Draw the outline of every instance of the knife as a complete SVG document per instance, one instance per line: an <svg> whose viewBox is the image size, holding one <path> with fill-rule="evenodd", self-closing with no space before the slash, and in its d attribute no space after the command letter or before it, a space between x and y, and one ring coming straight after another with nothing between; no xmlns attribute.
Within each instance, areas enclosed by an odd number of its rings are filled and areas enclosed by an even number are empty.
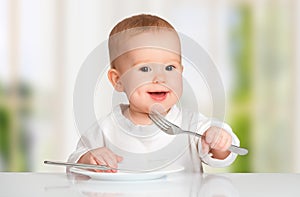
<svg viewBox="0 0 300 197"><path fill-rule="evenodd" d="M142 171L136 170L125 169L117 168L110 167L106 165L102 165L88 164L79 163L63 162L47 161L48 160L44 161L44 164L56 165L67 166L76 167L86 169L105 170L103 171L110 170L119 170L125 172L136 172L134 173L141 172L150 172L146 170Z"/></svg>

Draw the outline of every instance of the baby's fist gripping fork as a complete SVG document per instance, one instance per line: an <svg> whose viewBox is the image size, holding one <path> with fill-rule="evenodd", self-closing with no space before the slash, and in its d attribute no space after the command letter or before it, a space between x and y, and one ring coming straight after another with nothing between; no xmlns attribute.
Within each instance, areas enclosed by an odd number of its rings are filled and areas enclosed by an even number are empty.
<svg viewBox="0 0 300 197"><path fill-rule="evenodd" d="M149 117L161 130L170 135L172 135L183 134L183 133L197 136L198 137L202 137L202 135L195 132L189 131L184 130L164 118L160 113L156 111L152 111L149 115ZM239 147L234 145L232 145L227 149L230 151L235 153L239 155L246 155L248 152L248 150L244 148Z"/></svg>

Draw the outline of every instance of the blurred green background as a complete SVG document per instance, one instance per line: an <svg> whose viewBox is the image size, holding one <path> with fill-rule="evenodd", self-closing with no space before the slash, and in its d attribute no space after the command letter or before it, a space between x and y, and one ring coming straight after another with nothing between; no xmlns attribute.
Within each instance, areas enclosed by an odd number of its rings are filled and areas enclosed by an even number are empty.
<svg viewBox="0 0 300 197"><path fill-rule="evenodd" d="M233 165L224 169L204 168L209 172L300 172L300 133L300 101L300 60L299 56L300 46L300 3L295 0L238 1L234 0L220 1L168 0L160 1L122 0L83 1L79 0L47 0L41 1L1 0L0 5L0 171L57 171L62 169L43 165L43 160L66 160L68 156L75 148L79 136L74 123L72 104L72 95L77 73L86 57L95 47L106 39L114 24L124 18L137 13L151 13L165 18L179 31L192 38L207 50L219 69L226 90L226 114L225 119L232 127L240 139L241 145L248 148L250 152L247 156L239 157Z"/></svg>

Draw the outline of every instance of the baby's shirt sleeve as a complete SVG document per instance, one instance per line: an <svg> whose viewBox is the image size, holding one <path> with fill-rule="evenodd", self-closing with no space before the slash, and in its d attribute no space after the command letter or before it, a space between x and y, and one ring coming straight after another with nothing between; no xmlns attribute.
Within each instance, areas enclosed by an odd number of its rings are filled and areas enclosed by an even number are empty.
<svg viewBox="0 0 300 197"><path fill-rule="evenodd" d="M104 142L103 133L99 127L98 125L93 127L83 134L81 136L77 144L76 150L69 156L68 161L69 162L76 163L80 158L83 155L90 150L100 147L102 147L104 146Z"/></svg>
<svg viewBox="0 0 300 197"><path fill-rule="evenodd" d="M223 160L212 158L212 155L210 154L205 154L205 156L202 152L202 145L200 140L199 139L198 147L199 155L203 163L205 163L210 166L213 167L226 167L232 164L235 160L237 156L237 154L232 152L224 159ZM240 146L240 142L238 138L234 133L229 125L225 123L215 120L208 120L210 121L206 121L201 124L200 123L200 128L199 133L202 134L210 127L213 126L219 127L223 129L229 133L232 137L232 144L238 146Z"/></svg>

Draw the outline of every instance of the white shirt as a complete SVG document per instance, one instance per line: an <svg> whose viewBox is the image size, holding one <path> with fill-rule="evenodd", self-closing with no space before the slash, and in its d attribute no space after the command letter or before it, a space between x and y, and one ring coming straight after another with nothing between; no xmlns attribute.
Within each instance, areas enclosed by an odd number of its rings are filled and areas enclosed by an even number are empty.
<svg viewBox="0 0 300 197"><path fill-rule="evenodd" d="M179 165L184 167L186 171L198 172L202 172L202 162L213 167L224 167L228 166L236 159L237 155L233 153L223 160L213 158L208 154L205 155L201 154L201 140L197 137L185 134L177 135L169 135L161 131L155 124L147 125L135 125L122 114L129 106L122 104L115 107L109 115L95 125L81 136L76 149L70 156L68 162L76 162L84 154L90 150L101 147L105 147L117 154L123 157L123 161L117 165L121 168L146 170L162 168L171 165ZM239 140L232 130L227 124L211 120L199 113L192 112L185 110L179 110L179 107L173 106L165 118L185 130L193 131L202 134L211 126L217 126L222 128L232 135L232 144L239 146Z"/></svg>

